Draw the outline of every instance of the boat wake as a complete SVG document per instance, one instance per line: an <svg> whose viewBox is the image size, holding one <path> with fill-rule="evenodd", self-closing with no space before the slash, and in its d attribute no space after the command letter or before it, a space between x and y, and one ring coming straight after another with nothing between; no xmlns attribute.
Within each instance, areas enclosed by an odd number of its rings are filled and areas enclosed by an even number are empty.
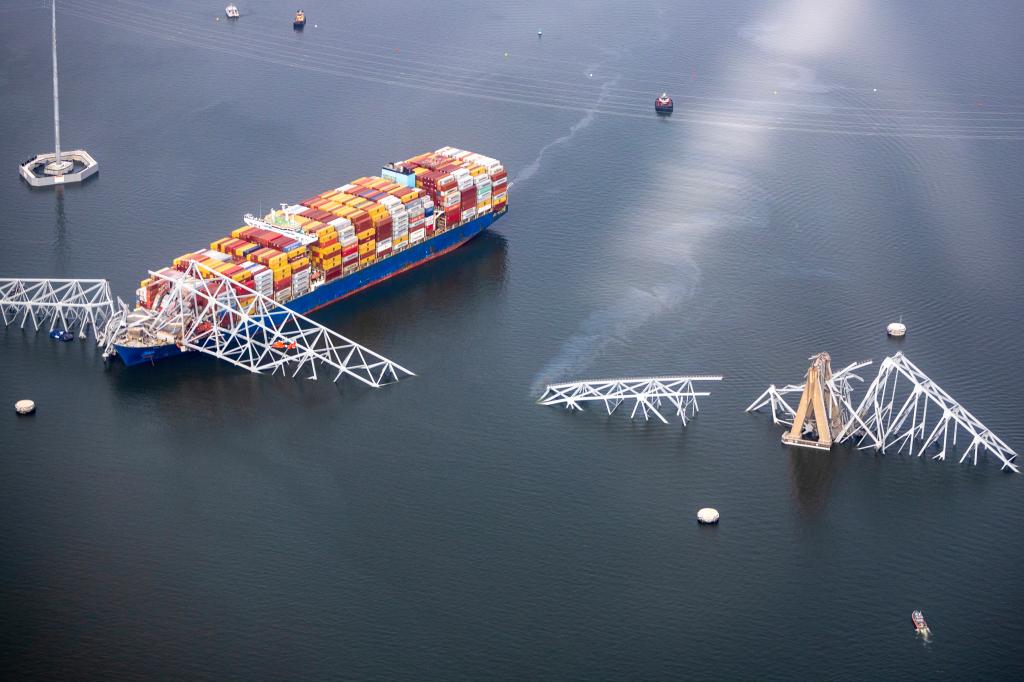
<svg viewBox="0 0 1024 682"><path fill-rule="evenodd" d="M576 133L590 125L594 119L599 109L611 91L619 83L620 76L617 75L612 79L602 84L598 97L593 106L587 109L583 117L569 128L569 132L542 147L537 156L532 162L523 168L512 182L518 182L528 180L538 172L544 155L550 148L563 144L571 140ZM587 72L592 73L594 68Z"/></svg>

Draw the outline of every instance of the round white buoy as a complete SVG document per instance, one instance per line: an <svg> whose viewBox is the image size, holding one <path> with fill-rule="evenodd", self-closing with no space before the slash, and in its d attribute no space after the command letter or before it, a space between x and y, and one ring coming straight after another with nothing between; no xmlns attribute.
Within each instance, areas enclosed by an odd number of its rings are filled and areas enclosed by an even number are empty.
<svg viewBox="0 0 1024 682"><path fill-rule="evenodd" d="M713 508L701 508L697 514L697 519L700 524L716 524L719 520L720 516L718 511Z"/></svg>
<svg viewBox="0 0 1024 682"><path fill-rule="evenodd" d="M901 337L905 336L907 329L906 325L901 322L892 322L887 327L887 334L892 337Z"/></svg>
<svg viewBox="0 0 1024 682"><path fill-rule="evenodd" d="M25 415L32 414L35 410L35 405L34 401L26 399L16 401L15 406L16 412L21 415Z"/></svg>

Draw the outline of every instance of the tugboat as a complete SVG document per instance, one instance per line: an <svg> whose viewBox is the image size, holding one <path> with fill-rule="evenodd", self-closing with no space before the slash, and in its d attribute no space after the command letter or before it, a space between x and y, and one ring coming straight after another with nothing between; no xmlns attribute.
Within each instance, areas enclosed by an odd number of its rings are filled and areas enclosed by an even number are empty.
<svg viewBox="0 0 1024 682"><path fill-rule="evenodd" d="M303 11L301 10L297 10L293 23L293 27L296 29L302 29L306 23L306 19Z"/></svg>
<svg viewBox="0 0 1024 682"><path fill-rule="evenodd" d="M655 100L655 111L659 114L671 114L674 108L673 101L664 91L661 96Z"/></svg>
<svg viewBox="0 0 1024 682"><path fill-rule="evenodd" d="M923 616L923 613L919 610L912 611L912 618L916 631L926 639L930 638L931 632Z"/></svg>
<svg viewBox="0 0 1024 682"><path fill-rule="evenodd" d="M225 13L228 19L236 19L240 17L240 13L237 7L233 4L229 4L225 9Z"/></svg>

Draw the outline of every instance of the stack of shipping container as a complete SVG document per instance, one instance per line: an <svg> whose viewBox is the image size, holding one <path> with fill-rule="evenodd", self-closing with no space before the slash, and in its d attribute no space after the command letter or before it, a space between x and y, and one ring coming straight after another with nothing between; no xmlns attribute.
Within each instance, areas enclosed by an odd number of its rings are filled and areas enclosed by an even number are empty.
<svg viewBox="0 0 1024 682"><path fill-rule="evenodd" d="M220 273L239 285L283 303L309 292L313 287L356 272L435 235L486 214L504 212L507 200L507 173L498 160L451 147L444 148L385 166L380 177L364 177L266 215L264 222L282 228L281 232L245 226L212 243L209 249L184 255L174 260L172 267L160 271L163 276L175 278L194 261L203 266L205 278L213 278L209 271ZM142 280L137 294L140 305L152 307L167 284L159 277ZM309 246L287 233L304 233Z"/></svg>

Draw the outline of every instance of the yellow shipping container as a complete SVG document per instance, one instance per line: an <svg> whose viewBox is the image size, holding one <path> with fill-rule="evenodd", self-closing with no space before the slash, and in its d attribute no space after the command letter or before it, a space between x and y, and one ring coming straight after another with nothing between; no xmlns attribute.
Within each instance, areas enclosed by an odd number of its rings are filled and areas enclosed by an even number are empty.
<svg viewBox="0 0 1024 682"><path fill-rule="evenodd" d="M332 198L339 193L337 190L332 189L317 195L321 198L327 199Z"/></svg>
<svg viewBox="0 0 1024 682"><path fill-rule="evenodd" d="M400 247L408 242L408 233L401 236L393 239L393 248Z"/></svg>
<svg viewBox="0 0 1024 682"><path fill-rule="evenodd" d="M357 234L357 238L360 243L370 240L374 238L377 230L373 227L371 227L366 230Z"/></svg>
<svg viewBox="0 0 1024 682"><path fill-rule="evenodd" d="M339 255L326 259L324 262L324 269L327 270L334 268L341 264L341 256Z"/></svg>
<svg viewBox="0 0 1024 682"><path fill-rule="evenodd" d="M476 165L470 165L470 176L478 176L482 175L486 173L486 169L482 166Z"/></svg>
<svg viewBox="0 0 1024 682"><path fill-rule="evenodd" d="M360 258L359 263L360 263L360 267L364 267L376 263L376 253L369 255L364 258Z"/></svg>
<svg viewBox="0 0 1024 682"><path fill-rule="evenodd" d="M290 266L286 266L279 268L272 268L273 277L274 281L278 281L291 276L293 271Z"/></svg>
<svg viewBox="0 0 1024 682"><path fill-rule="evenodd" d="M332 202L333 201L344 204L357 197L351 194L343 192L340 192L332 198Z"/></svg>
<svg viewBox="0 0 1024 682"><path fill-rule="evenodd" d="M295 223L299 227L304 229L308 224L312 222L317 222L303 216L297 215L291 216L291 221Z"/></svg>
<svg viewBox="0 0 1024 682"><path fill-rule="evenodd" d="M376 245L376 240L370 240L359 244L359 253L361 256L365 254L370 252L375 253Z"/></svg>
<svg viewBox="0 0 1024 682"><path fill-rule="evenodd" d="M311 251L314 255L322 258L329 257L340 251L341 247L340 243L335 242L335 243L328 246L312 246Z"/></svg>
<svg viewBox="0 0 1024 682"><path fill-rule="evenodd" d="M241 233L244 231L250 229L247 225L236 229L231 232L231 237L236 238L241 238Z"/></svg>
<svg viewBox="0 0 1024 682"><path fill-rule="evenodd" d="M327 211L328 212L332 212L336 209L342 206L343 204L334 201L330 201L325 204L319 207L319 210Z"/></svg>
<svg viewBox="0 0 1024 682"><path fill-rule="evenodd" d="M290 265L293 271L301 270L309 266L309 258L304 256L304 257L291 261L290 260Z"/></svg>

